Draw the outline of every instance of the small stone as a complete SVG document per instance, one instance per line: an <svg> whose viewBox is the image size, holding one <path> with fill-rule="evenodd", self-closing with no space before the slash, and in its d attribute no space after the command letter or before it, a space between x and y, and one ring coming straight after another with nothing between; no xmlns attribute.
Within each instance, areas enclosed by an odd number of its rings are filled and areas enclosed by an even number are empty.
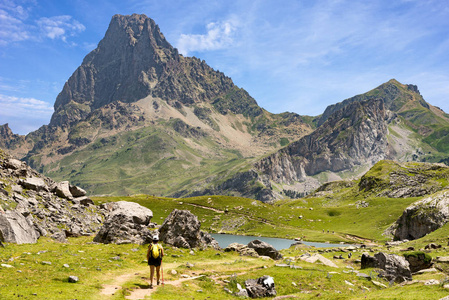
<svg viewBox="0 0 449 300"><path fill-rule="evenodd" d="M388 287L384 284L380 282L374 280L370 281L376 286L386 288Z"/></svg>
<svg viewBox="0 0 449 300"><path fill-rule="evenodd" d="M171 273L172 275L176 275L177 273L177 271L173 269L172 268Z"/></svg>
<svg viewBox="0 0 449 300"><path fill-rule="evenodd" d="M63 267L65 268L69 268L71 267L67 264L64 264Z"/></svg>
<svg viewBox="0 0 449 300"><path fill-rule="evenodd" d="M76 276L69 276L68 281L68 282L73 283L75 283L79 281L79 278Z"/></svg>
<svg viewBox="0 0 449 300"><path fill-rule="evenodd" d="M8 268L12 268L14 267L8 264L1 264L1 267Z"/></svg>
<svg viewBox="0 0 449 300"><path fill-rule="evenodd" d="M49 265L53 264L52 263L47 261L42 261L42 264Z"/></svg>
<svg viewBox="0 0 449 300"><path fill-rule="evenodd" d="M345 284L352 286L354 286L354 284L346 280L345 281L344 280Z"/></svg>

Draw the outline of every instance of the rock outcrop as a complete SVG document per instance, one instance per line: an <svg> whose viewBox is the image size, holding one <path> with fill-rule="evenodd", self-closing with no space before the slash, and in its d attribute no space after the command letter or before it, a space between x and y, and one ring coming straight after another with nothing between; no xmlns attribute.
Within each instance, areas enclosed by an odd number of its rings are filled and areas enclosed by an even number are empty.
<svg viewBox="0 0 449 300"><path fill-rule="evenodd" d="M432 266L432 257L426 253L420 251L416 251L416 252L405 253L404 255L405 259L409 262L410 269L412 273L413 273L417 272L421 270L428 269Z"/></svg>
<svg viewBox="0 0 449 300"><path fill-rule="evenodd" d="M227 246L224 250L226 252L234 251L240 254L241 255L246 256L259 257L259 254L252 248L248 247L248 245L241 244L237 243L231 243L231 244Z"/></svg>
<svg viewBox="0 0 449 300"><path fill-rule="evenodd" d="M97 232L103 220L103 215L86 195L83 190L66 182L59 184L35 171L25 163L11 157L0 149L0 205L5 212L0 214L0 239L5 242L22 243L33 243L41 236L48 236L63 242L66 237L93 234ZM56 186L63 186L65 191L62 195Z"/></svg>
<svg viewBox="0 0 449 300"><path fill-rule="evenodd" d="M362 256L362 263L361 268L378 268L382 270L378 274L383 277L389 281L393 281L399 283L412 280L412 274L410 268L409 262L402 256L394 254L387 254L380 252L372 257L365 253Z"/></svg>
<svg viewBox="0 0 449 300"><path fill-rule="evenodd" d="M253 249L261 256L267 256L275 260L278 260L282 258L282 254L278 251L271 245L265 242L256 239L248 243L248 247Z"/></svg>
<svg viewBox="0 0 449 300"><path fill-rule="evenodd" d="M387 160L383 160L374 165L369 171L362 176L358 186L360 191L373 193L378 197L403 198L414 197L418 197L432 194L445 188L445 185L442 184L442 180L449 180L449 167L441 163L398 162Z"/></svg>
<svg viewBox="0 0 449 300"><path fill-rule="evenodd" d="M180 210L174 209L164 221L159 230L160 235L159 236L160 240L175 247L186 248L204 248L211 247L215 249L220 249L217 241L210 236L211 235L200 230L201 224L196 216L187 210Z"/></svg>
<svg viewBox="0 0 449 300"><path fill-rule="evenodd" d="M402 240L406 239L411 240L417 239L441 227L449 221L449 191L445 190L434 194L424 199L418 201L406 208L401 216L387 231L387 233L392 233L395 240Z"/></svg>
<svg viewBox="0 0 449 300"><path fill-rule="evenodd" d="M0 213L0 240L9 243L15 243L19 244L30 243L36 243L39 236L39 234L34 227L31 218L27 218L20 213L15 211L8 210L4 213Z"/></svg>
<svg viewBox="0 0 449 300"><path fill-rule="evenodd" d="M94 242L105 243L125 244L129 243L140 244L146 244L151 242L152 238L152 233L148 228L153 214L151 210L138 204L139 203L121 201L104 204L100 206L106 211L107 218L102 227L94 238Z"/></svg>

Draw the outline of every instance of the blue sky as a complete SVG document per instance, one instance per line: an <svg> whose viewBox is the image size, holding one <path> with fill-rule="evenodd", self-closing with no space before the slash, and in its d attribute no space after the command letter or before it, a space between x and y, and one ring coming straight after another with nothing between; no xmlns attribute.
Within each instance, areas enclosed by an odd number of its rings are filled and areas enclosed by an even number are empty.
<svg viewBox="0 0 449 300"><path fill-rule="evenodd" d="M369 1L321 0L263 0L259 1L241 0L143 0L135 1L47 0L0 0L0 124L9 123L14 133L25 134L49 123L54 102L64 83L81 63L84 56L94 49L103 37L113 14L143 13L154 20L170 43L186 56L196 56L233 79L234 83L248 91L262 107L273 113L291 111L303 115L320 115L327 106L372 89L394 77L402 83L416 84L427 101L449 113L449 0L373 0Z"/></svg>

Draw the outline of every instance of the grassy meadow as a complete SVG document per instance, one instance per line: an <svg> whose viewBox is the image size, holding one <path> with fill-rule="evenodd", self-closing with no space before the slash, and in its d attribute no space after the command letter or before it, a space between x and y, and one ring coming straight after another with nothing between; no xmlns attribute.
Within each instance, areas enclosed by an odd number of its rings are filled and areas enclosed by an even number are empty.
<svg viewBox="0 0 449 300"><path fill-rule="evenodd" d="M434 258L438 256L449 256L447 244L449 224L420 239L393 248L382 246L389 239L381 233L401 215L403 209L417 199L380 198L360 193L352 186L335 189L331 197L325 191L303 199L285 200L270 204L244 198L221 196L198 197L181 199L163 198L146 195L139 195L127 197L92 197L96 204L112 201L133 201L151 209L154 215L152 221L160 225L173 209L186 209L198 216L204 231L248 235L290 238L302 238L308 241L328 242L365 243L369 245L368 249L357 249L350 259L341 248L326 250L301 245L282 250L284 258L280 261L240 256L235 253L211 250L196 250L177 249L165 244L165 255L163 269L165 285L149 290L149 269L145 261L146 245L120 245L92 243L93 237L69 238L68 243L59 243L47 238L40 238L36 244L19 245L7 244L5 248L0 248L0 299L138 299L137 292L144 292L144 299L236 299L227 290L237 292L237 284L243 286L246 279L269 275L274 278L278 296L291 295L300 299L320 298L325 299L439 299L449 294L449 290L443 287L449 280L444 264L438 267L442 271L414 276L414 282L406 285L391 284L376 277L374 270L362 270L370 279L357 276L360 266L357 262L363 251L383 251L403 255L402 249L412 246L417 250L432 242L444 246L429 253ZM298 257L306 252L311 253L318 252L335 262L338 268L304 262ZM71 275L79 277L79 283L69 283L68 279ZM437 280L439 284L425 285L431 279ZM359 206L361 200L369 204L366 208ZM334 255L341 255L346 259L333 259ZM284 264L297 267L281 267L276 264ZM105 289L112 286L112 292Z"/></svg>

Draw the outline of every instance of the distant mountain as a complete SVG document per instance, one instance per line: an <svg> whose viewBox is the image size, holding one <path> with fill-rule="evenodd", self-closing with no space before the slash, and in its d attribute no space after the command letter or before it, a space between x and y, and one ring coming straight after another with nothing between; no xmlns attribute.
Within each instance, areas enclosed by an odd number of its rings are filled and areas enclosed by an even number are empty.
<svg viewBox="0 0 449 300"><path fill-rule="evenodd" d="M264 201L286 197L296 197L304 195L319 187L323 183L336 180L358 178L378 161L385 159L405 161L449 162L448 132L449 116L441 110L425 102L416 86L402 84L393 79L373 90L328 107L318 121L319 127L310 134L255 162L252 167L239 172L225 182L209 186L204 192L219 194L232 191L237 194L250 195ZM248 189L252 182L258 182L258 186ZM200 190L193 194L203 194ZM232 182L239 183L232 186Z"/></svg>
<svg viewBox="0 0 449 300"><path fill-rule="evenodd" d="M25 136L14 135L7 125L0 126L0 146L45 174L54 178L69 180L95 194L124 194L145 193L165 195L205 184L203 179L222 172L231 174L243 166L251 165L250 160L275 150L311 132L315 126L311 117L305 117L292 113L272 114L259 107L254 99L244 90L234 85L230 78L208 66L205 62L193 57L184 57L168 43L154 21L144 15L134 15L128 16L115 15L98 47L86 56L82 63L68 80L55 102L55 111L49 124Z"/></svg>

